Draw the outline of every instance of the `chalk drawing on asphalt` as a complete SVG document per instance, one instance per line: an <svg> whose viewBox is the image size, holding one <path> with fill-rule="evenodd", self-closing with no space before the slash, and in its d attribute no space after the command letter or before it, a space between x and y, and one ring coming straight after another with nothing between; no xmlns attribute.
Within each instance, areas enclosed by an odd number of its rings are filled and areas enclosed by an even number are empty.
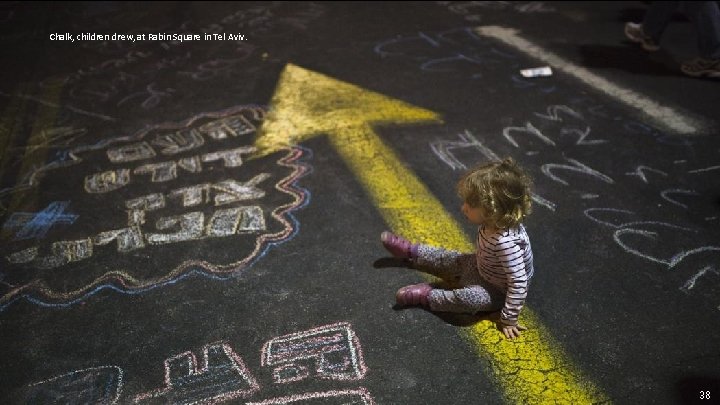
<svg viewBox="0 0 720 405"><path fill-rule="evenodd" d="M248 160L255 150L252 137L265 116L264 108L252 105L236 107L217 112L197 114L186 121L165 123L145 128L130 136L106 139L94 145L83 145L68 151L66 159L49 163L31 174L29 188L41 188L45 194L67 194L76 206L92 207L86 218L57 215L37 221L66 230L70 238L60 235L39 243L23 240L6 243L0 248L4 267L22 269L7 273L3 283L15 286L0 296L0 311L21 298L43 306L67 306L107 289L129 294L136 294L198 276L221 280L230 279L251 266L273 247L295 236L300 228L292 213L309 202L310 193L296 184L311 168L304 160L312 154L308 149L298 146L286 148L274 155ZM147 261L162 249L180 248L160 266ZM16 229L29 218L19 214L5 225ZM209 244L201 249L181 248L188 243ZM35 225L27 234L40 235L45 229ZM97 261L104 264L95 266L79 265ZM62 274L43 270L63 268ZM223 251L222 257L212 257L213 252ZM190 255L193 250L201 255Z"/></svg>

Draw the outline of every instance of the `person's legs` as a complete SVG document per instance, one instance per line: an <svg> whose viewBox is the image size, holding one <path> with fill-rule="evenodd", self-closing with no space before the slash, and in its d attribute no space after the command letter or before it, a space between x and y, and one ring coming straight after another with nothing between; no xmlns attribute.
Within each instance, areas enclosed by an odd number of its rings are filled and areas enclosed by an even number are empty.
<svg viewBox="0 0 720 405"><path fill-rule="evenodd" d="M681 6L684 12L694 25L696 29L698 37L698 46L701 58L713 60L720 59L720 8L717 2L713 1L685 1Z"/></svg>
<svg viewBox="0 0 720 405"><path fill-rule="evenodd" d="M659 43L661 36L670 22L674 13L678 8L681 2L679 1L655 1L649 7L644 17L642 24L642 29L645 35L649 36L655 43Z"/></svg>
<svg viewBox="0 0 720 405"><path fill-rule="evenodd" d="M456 251L448 250L427 245L418 244L414 250L414 254L411 259L414 266L419 270L441 278L450 285L457 285L469 281L476 281L479 277L476 258L475 254L463 254ZM428 308L430 294L435 287L427 282L403 287L396 292L396 302L401 305L419 305Z"/></svg>
<svg viewBox="0 0 720 405"><path fill-rule="evenodd" d="M439 277L453 285L463 286L455 289L436 288L428 283L418 284L401 288L396 295L397 302L402 305L421 305L433 311L442 312L451 312L473 314L480 311L494 311L502 308L506 295L498 288L488 283L480 277L477 266L477 259L475 254L466 254L425 245L418 245L418 255L415 262L419 269Z"/></svg>
<svg viewBox="0 0 720 405"><path fill-rule="evenodd" d="M417 249L417 257L412 261L417 269L432 275L439 277L448 282L453 283L460 281L462 275L469 271L477 272L477 259L475 254L464 254L456 251L420 244Z"/></svg>
<svg viewBox="0 0 720 405"><path fill-rule="evenodd" d="M661 1L657 2L653 2L646 12L644 19L642 23L635 23L629 22L624 25L624 32L627 38L633 42L638 43L647 51L656 51L660 49L659 44L660 39L665 29L671 20L674 13L679 5L679 1Z"/></svg>
<svg viewBox="0 0 720 405"><path fill-rule="evenodd" d="M693 77L705 77L720 78L720 6L714 1L689 1L682 3L682 8L688 17L695 25L698 37L698 46L700 57L682 64L681 67L682 72Z"/></svg>
<svg viewBox="0 0 720 405"><path fill-rule="evenodd" d="M625 36L631 41L635 43L639 43L644 50L652 52L659 50L660 48L656 41L644 33L642 24L629 22L625 24L624 29Z"/></svg>
<svg viewBox="0 0 720 405"><path fill-rule="evenodd" d="M439 277L451 282L457 281L467 267L475 270L476 262L476 258L474 254L464 254L454 251L427 245L419 244L414 244L402 237L386 231L381 234L381 240L384 246L394 257L407 259L420 270Z"/></svg>

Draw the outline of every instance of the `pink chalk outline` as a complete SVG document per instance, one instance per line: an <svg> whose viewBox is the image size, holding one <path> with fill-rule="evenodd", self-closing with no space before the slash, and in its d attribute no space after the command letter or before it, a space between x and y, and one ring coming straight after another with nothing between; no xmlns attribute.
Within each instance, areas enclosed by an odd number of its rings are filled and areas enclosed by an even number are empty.
<svg viewBox="0 0 720 405"><path fill-rule="evenodd" d="M170 373L171 369L170 365L173 360L180 359L190 359L189 367L192 376L199 376L207 372L209 367L208 360L208 356L209 348L213 346L221 346L224 352L234 363L233 368L243 380L250 384L250 389L238 390L225 393L212 397L201 399L193 403L212 404L225 401L239 397L246 398L251 396L260 390L260 386L252 375L240 356L238 356L228 344L224 342L219 342L203 346L203 367L198 370L198 364L194 353L190 351L183 352L165 360L164 364L165 370L165 387L145 393L137 395L134 399L134 403L164 395L173 389Z"/></svg>
<svg viewBox="0 0 720 405"><path fill-rule="evenodd" d="M336 390L324 392L301 394L271 399L260 402L249 402L244 405L281 405L290 404L294 402L302 401L310 399L323 398L357 397L362 400L364 405L375 405L375 402L369 392L365 388L361 387L361 388L349 390Z"/></svg>
<svg viewBox="0 0 720 405"><path fill-rule="evenodd" d="M283 379L279 374L284 370L293 367L302 371L307 370L305 366L294 364L298 360L315 360L317 365L316 370L317 376L324 379L341 380L358 380L363 378L367 371L359 341L349 322L340 322L274 338L265 343L262 350L261 366L269 366L282 365L275 368L273 376L276 383L285 383L302 380L309 375L304 372L299 372L297 376ZM322 371L327 363L324 355L344 350L348 350L350 354L350 364L353 372L338 372L330 373ZM311 343L315 348L301 349L306 352L298 357L277 352L302 345L302 343ZM346 346L338 344L344 340L350 344Z"/></svg>

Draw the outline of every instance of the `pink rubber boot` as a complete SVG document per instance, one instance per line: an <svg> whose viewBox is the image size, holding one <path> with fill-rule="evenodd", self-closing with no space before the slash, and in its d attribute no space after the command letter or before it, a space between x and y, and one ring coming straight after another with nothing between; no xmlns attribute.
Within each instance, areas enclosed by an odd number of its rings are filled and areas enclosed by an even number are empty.
<svg viewBox="0 0 720 405"><path fill-rule="evenodd" d="M386 231L381 234L381 240L385 248L396 258L404 258L413 259L417 257L417 244L413 244L405 239L390 232Z"/></svg>
<svg viewBox="0 0 720 405"><path fill-rule="evenodd" d="M422 283L420 284L410 285L399 289L396 294L396 300L398 304L403 306L420 305L426 308L430 306L428 301L430 293L433 288L429 283Z"/></svg>

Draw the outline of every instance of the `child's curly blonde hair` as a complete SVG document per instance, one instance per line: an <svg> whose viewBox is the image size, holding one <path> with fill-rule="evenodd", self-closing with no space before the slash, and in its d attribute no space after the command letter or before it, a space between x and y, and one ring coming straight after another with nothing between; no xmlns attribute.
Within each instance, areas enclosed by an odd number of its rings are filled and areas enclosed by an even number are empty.
<svg viewBox="0 0 720 405"><path fill-rule="evenodd" d="M531 202L530 191L532 182L529 176L516 163L511 157L503 160L484 164L471 170L462 177L457 185L458 195L470 206L476 208L480 207L484 209L495 227L502 229L507 229L517 227L527 215L531 214Z"/></svg>

